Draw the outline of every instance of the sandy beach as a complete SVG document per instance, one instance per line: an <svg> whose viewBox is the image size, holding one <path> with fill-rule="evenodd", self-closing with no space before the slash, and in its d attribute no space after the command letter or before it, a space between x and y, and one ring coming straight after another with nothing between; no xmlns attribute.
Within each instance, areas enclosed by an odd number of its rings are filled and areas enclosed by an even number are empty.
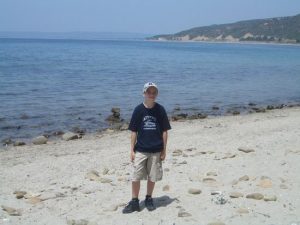
<svg viewBox="0 0 300 225"><path fill-rule="evenodd" d="M122 209L131 197L131 185L130 178L132 169L129 157L130 145L130 131L107 132L102 134L84 136L82 139L67 141L51 141L42 145L27 145L0 149L0 206L0 224L20 224L24 225L43 224L55 225L66 224L208 224L242 225L247 224L287 225L300 224L300 200L299 196L300 184L300 125L300 107L274 109L263 113L214 117L202 119L171 122L172 129L169 133L167 156L163 165L164 169L163 180L157 183L153 195L157 210L149 212L143 206L146 181L142 182L140 196L142 211L126 215L121 214Z"/></svg>

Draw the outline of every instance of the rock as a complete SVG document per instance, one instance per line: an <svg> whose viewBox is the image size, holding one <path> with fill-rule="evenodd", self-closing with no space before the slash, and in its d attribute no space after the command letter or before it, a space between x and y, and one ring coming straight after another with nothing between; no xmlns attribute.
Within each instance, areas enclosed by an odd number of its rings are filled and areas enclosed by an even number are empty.
<svg viewBox="0 0 300 225"><path fill-rule="evenodd" d="M88 220L82 219L78 220L70 219L72 220L68 219L67 222L68 225L91 225L91 224Z"/></svg>
<svg viewBox="0 0 300 225"><path fill-rule="evenodd" d="M168 185L164 185L166 186L163 186L162 190L165 191L169 191L170 190L170 186Z"/></svg>
<svg viewBox="0 0 300 225"><path fill-rule="evenodd" d="M224 157L222 157L222 159L233 158L237 155L232 153L227 152L229 153L225 153Z"/></svg>
<svg viewBox="0 0 300 225"><path fill-rule="evenodd" d="M27 193L26 191L14 191L13 194L15 194L17 199L20 199L24 197Z"/></svg>
<svg viewBox="0 0 300 225"><path fill-rule="evenodd" d="M36 145L46 144L48 140L45 136L39 136L35 138L32 140L32 143Z"/></svg>
<svg viewBox="0 0 300 225"><path fill-rule="evenodd" d="M31 204L35 204L39 203L43 201L44 200L38 197L29 197L28 199L27 197L27 202Z"/></svg>
<svg viewBox="0 0 300 225"><path fill-rule="evenodd" d="M118 107L113 107L111 110L112 113L120 113L120 108Z"/></svg>
<svg viewBox="0 0 300 225"><path fill-rule="evenodd" d="M112 115L108 116L106 119L106 121L108 121L112 123L120 122L124 120L120 118L120 108L115 107L111 109Z"/></svg>
<svg viewBox="0 0 300 225"><path fill-rule="evenodd" d="M247 104L250 106L255 106L256 104L251 102Z"/></svg>
<svg viewBox="0 0 300 225"><path fill-rule="evenodd" d="M123 123L121 127L120 126L120 130L127 130L129 126L129 124L127 123Z"/></svg>
<svg viewBox="0 0 300 225"><path fill-rule="evenodd" d="M219 107L217 106L212 106L212 110L219 110Z"/></svg>
<svg viewBox="0 0 300 225"><path fill-rule="evenodd" d="M231 183L231 185L235 185L238 184L238 180L233 180Z"/></svg>
<svg viewBox="0 0 300 225"><path fill-rule="evenodd" d="M210 171L209 173L208 171L206 175L209 176L217 176L217 173L216 172Z"/></svg>
<svg viewBox="0 0 300 225"><path fill-rule="evenodd" d="M102 183L111 183L112 181L112 180L108 178L100 177L99 181Z"/></svg>
<svg viewBox="0 0 300 225"><path fill-rule="evenodd" d="M284 184L280 184L280 188L283 189L288 189L288 187Z"/></svg>
<svg viewBox="0 0 300 225"><path fill-rule="evenodd" d="M2 145L8 145L13 144L13 142L11 138L7 138L5 140L4 138L1 142L4 144Z"/></svg>
<svg viewBox="0 0 300 225"><path fill-rule="evenodd" d="M108 174L109 170L109 169L105 167L104 169L103 167L102 174L104 175Z"/></svg>
<svg viewBox="0 0 300 225"><path fill-rule="evenodd" d="M263 199L265 197L260 193L254 193L246 195L246 198L252 199L259 200Z"/></svg>
<svg viewBox="0 0 300 225"><path fill-rule="evenodd" d="M220 221L214 221L216 222L211 222L207 224L209 225L224 225L226 224Z"/></svg>
<svg viewBox="0 0 300 225"><path fill-rule="evenodd" d="M202 181L205 183L217 182L216 181L215 179L210 177L205 177L207 178L203 178Z"/></svg>
<svg viewBox="0 0 300 225"><path fill-rule="evenodd" d="M267 106L267 110L271 110L275 108L273 107L275 106L269 105Z"/></svg>
<svg viewBox="0 0 300 225"><path fill-rule="evenodd" d="M171 118L173 121L182 120L182 119L186 119L188 115L187 113L178 113L180 114L173 115Z"/></svg>
<svg viewBox="0 0 300 225"><path fill-rule="evenodd" d="M181 208L178 213L178 217L188 217L193 216L191 214L187 212L183 209Z"/></svg>
<svg viewBox="0 0 300 225"><path fill-rule="evenodd" d="M71 140L78 139L78 135L72 132L68 132L64 134L63 133L62 138L63 140L67 141Z"/></svg>
<svg viewBox="0 0 300 225"><path fill-rule="evenodd" d="M88 172L85 177L86 178L92 181L99 181L100 179L99 173L97 171L93 170L92 170Z"/></svg>
<svg viewBox="0 0 300 225"><path fill-rule="evenodd" d="M182 155L182 150L178 149L177 149L172 152L172 156L178 156Z"/></svg>
<svg viewBox="0 0 300 225"><path fill-rule="evenodd" d="M5 211L11 216L20 216L22 215L20 210L18 209L17 209L3 205L1 205L3 211Z"/></svg>
<svg viewBox="0 0 300 225"><path fill-rule="evenodd" d="M272 186L272 181L269 179L261 179L258 185L259 186L263 188L271 188Z"/></svg>
<svg viewBox="0 0 300 225"><path fill-rule="evenodd" d="M60 136L64 134L64 132L60 130L56 131L55 131L51 134L54 136Z"/></svg>
<svg viewBox="0 0 300 225"><path fill-rule="evenodd" d="M197 188L189 188L188 193L193 194L200 194L201 192L201 190Z"/></svg>
<svg viewBox="0 0 300 225"><path fill-rule="evenodd" d="M211 195L217 195L222 194L222 191L211 191Z"/></svg>
<svg viewBox="0 0 300 225"><path fill-rule="evenodd" d="M232 198L236 198L243 197L243 194L239 192L233 192L229 193L229 196Z"/></svg>
<svg viewBox="0 0 300 225"><path fill-rule="evenodd" d="M243 147L239 147L238 150L243 152L246 153L255 152L255 150L250 148Z"/></svg>
<svg viewBox="0 0 300 225"><path fill-rule="evenodd" d="M236 211L241 214L245 214L249 213L248 209L246 208L240 208Z"/></svg>
<svg viewBox="0 0 300 225"><path fill-rule="evenodd" d="M166 172L169 172L171 170L168 168L164 168L165 173Z"/></svg>
<svg viewBox="0 0 300 225"><path fill-rule="evenodd" d="M180 162L178 163L180 164L187 164L187 161L185 160Z"/></svg>
<svg viewBox="0 0 300 225"><path fill-rule="evenodd" d="M26 145L26 143L22 141L15 141L13 145L16 146L21 146Z"/></svg>
<svg viewBox="0 0 300 225"><path fill-rule="evenodd" d="M103 210L106 212L110 212L115 211L118 209L118 205L111 205Z"/></svg>
<svg viewBox="0 0 300 225"><path fill-rule="evenodd" d="M86 130L79 127L74 127L70 130L73 132L80 135L84 135L86 131Z"/></svg>
<svg viewBox="0 0 300 225"><path fill-rule="evenodd" d="M252 107L253 110L258 113L262 112L266 112L266 109L262 107Z"/></svg>
<svg viewBox="0 0 300 225"><path fill-rule="evenodd" d="M245 175L241 177L240 176L239 181L249 181L249 176L247 175Z"/></svg>
<svg viewBox="0 0 300 225"><path fill-rule="evenodd" d="M264 201L277 201L277 197L274 195L270 196L264 196Z"/></svg>

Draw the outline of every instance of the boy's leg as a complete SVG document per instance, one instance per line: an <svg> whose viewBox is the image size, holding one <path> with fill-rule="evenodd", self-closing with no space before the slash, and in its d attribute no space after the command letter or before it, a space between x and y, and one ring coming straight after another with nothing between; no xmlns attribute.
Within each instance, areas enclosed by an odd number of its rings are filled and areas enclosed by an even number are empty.
<svg viewBox="0 0 300 225"><path fill-rule="evenodd" d="M132 181L132 198L138 198L140 189L140 181Z"/></svg>
<svg viewBox="0 0 300 225"><path fill-rule="evenodd" d="M149 179L148 178L147 185L147 194L148 196L152 196L153 190L154 190L155 182L153 182Z"/></svg>

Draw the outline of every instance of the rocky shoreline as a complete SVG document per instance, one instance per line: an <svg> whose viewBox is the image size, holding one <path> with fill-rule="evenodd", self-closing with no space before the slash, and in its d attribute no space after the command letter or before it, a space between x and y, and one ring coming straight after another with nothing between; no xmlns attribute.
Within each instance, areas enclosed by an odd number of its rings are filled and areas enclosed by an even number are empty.
<svg viewBox="0 0 300 225"><path fill-rule="evenodd" d="M102 129L98 129L95 133L88 133L85 128L83 128L76 126L71 129L66 131L58 130L51 133L45 133L35 137L31 139L21 140L12 137L10 138L5 138L1 140L1 145L5 148L13 146L21 146L30 144L39 145L43 144L47 144L48 140L52 140L56 141L61 140L67 141L81 138L85 135L101 135L101 134L127 130L128 128L129 121L121 118L121 109L117 107L113 107L111 110L111 114L105 120L107 123L107 127ZM210 112L186 112L178 105L173 109L171 114L168 116L170 121L179 121L200 119L204 119L208 117L212 117L221 116L245 114L258 113L264 113L271 110L296 107L300 107L300 103L297 102L291 103L271 104L263 105L250 102L246 105L239 105L226 108L228 109L223 109L217 105L212 106Z"/></svg>
<svg viewBox="0 0 300 225"><path fill-rule="evenodd" d="M100 135L92 136L85 134L82 138L65 141L50 141L45 144L11 147L10 151L0 151L0 223L6 224L39 225L66 224L79 225L122 224L157 224L161 225L178 224L195 224L218 225L278 224L296 225L300 224L300 202L298 196L300 185L299 167L300 145L300 107L279 106L279 109L265 109L258 113L250 113L243 115L229 113L228 116L207 117L203 119L189 119L185 118L171 121L172 128L169 133L166 159L163 164L163 180L156 183L154 198L157 209L149 213L143 203L146 182L142 182L140 197L141 212L123 216L122 209L130 198L132 165L129 158L130 146L130 131L108 130ZM112 114L122 119L115 109ZM176 115L182 112L177 108Z"/></svg>

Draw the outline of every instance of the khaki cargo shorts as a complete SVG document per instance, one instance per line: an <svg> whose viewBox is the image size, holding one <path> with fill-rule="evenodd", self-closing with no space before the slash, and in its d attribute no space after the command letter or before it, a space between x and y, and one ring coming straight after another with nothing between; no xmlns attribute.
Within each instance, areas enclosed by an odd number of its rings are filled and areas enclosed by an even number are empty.
<svg viewBox="0 0 300 225"><path fill-rule="evenodd" d="M150 181L155 182L161 180L162 180L163 171L162 168L162 161L160 158L160 152L154 153L140 152L136 151L135 154L135 158L133 162L133 166L132 181L136 181L145 180L149 179Z"/></svg>

